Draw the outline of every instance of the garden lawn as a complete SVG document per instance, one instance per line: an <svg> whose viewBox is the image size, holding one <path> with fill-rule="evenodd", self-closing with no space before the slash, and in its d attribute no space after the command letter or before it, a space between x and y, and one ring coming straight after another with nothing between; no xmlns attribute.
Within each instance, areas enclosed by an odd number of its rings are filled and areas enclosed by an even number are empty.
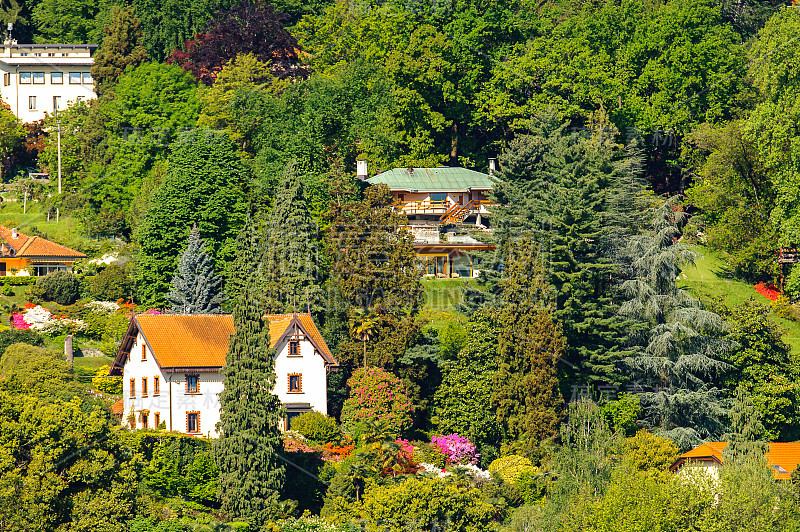
<svg viewBox="0 0 800 532"><path fill-rule="evenodd" d="M686 289L696 297L703 300L720 298L729 306L734 306L750 299L766 305L772 305L769 300L757 292L753 286L747 283L733 279L728 273L727 265L720 255L702 246L694 246L694 250L698 253L694 266L689 265L684 268L679 278L678 285ZM769 316L784 329L785 333L783 337L784 341L790 345L794 354L800 355L800 324L778 317L773 312Z"/></svg>
<svg viewBox="0 0 800 532"><path fill-rule="evenodd" d="M465 284L473 281L462 279L422 279L422 284L424 291L424 305L419 317L429 320L430 327L439 330L449 323L455 321L464 324L466 320L466 316L457 310L457 305L463 301L462 288Z"/></svg>

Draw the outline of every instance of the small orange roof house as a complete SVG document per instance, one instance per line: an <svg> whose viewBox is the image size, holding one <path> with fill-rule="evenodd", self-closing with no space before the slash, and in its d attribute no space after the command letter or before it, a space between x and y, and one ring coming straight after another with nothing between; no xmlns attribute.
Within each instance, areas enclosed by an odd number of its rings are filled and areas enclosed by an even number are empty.
<svg viewBox="0 0 800 532"><path fill-rule="evenodd" d="M15 275L32 275L39 276L56 271L69 271L76 260L85 259L87 255L38 236L29 236L20 232L15 228L0 227L0 276Z"/></svg>
<svg viewBox="0 0 800 532"><path fill-rule="evenodd" d="M703 469L716 478L718 474L718 468L722 466L724 462L722 452L728 444L727 442L706 442L679 456L677 460L671 465L670 470L674 473L684 470L684 468ZM766 454L767 465L771 468L776 479L788 480L793 470L800 465L800 442L783 443L779 442L768 443L769 450Z"/></svg>
<svg viewBox="0 0 800 532"><path fill-rule="evenodd" d="M132 428L157 428L160 424L167 429L211 437L217 435L216 426L220 416L219 394L223 391L223 378L220 371L224 365L231 335L235 332L233 319L231 315L140 314L132 318L128 330L109 373L123 376L123 414L121 422ZM271 347L276 350L275 369L277 380L273 393L279 397L287 411L282 428L288 428L292 417L311 410L327 414L327 373L339 366L309 313L284 315L268 315Z"/></svg>

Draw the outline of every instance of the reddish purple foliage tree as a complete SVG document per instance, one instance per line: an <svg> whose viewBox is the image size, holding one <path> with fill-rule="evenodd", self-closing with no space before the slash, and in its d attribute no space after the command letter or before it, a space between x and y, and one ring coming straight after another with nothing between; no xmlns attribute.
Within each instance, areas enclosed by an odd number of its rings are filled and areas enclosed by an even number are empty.
<svg viewBox="0 0 800 532"><path fill-rule="evenodd" d="M295 38L283 26L283 22L288 18L285 14L275 11L273 6L263 1L257 1L251 4L245 2L235 5L229 10L220 12L214 19L206 33L199 33L191 40L185 42L182 49L174 49L166 63L179 65L201 82L209 86L213 84L217 74L228 61L243 53L252 53L262 61L270 64L274 76L283 78L293 75L305 76L305 71L299 64L298 52L300 48Z"/></svg>

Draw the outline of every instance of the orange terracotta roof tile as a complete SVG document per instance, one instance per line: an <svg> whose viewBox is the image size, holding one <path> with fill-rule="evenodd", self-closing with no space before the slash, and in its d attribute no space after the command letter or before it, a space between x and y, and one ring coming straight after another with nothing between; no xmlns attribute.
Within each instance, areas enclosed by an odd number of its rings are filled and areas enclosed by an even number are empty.
<svg viewBox="0 0 800 532"><path fill-rule="evenodd" d="M218 368L224 365L229 346L229 337L235 332L232 315L194 315L166 314L156 315L142 314L136 316L136 321L150 348L161 367L202 368L200 367ZM298 320L329 363L336 363L310 315L306 314L297 314ZM292 322L293 315L268 315L270 331L270 341L273 348Z"/></svg>
<svg viewBox="0 0 800 532"><path fill-rule="evenodd" d="M124 401L122 400L118 400L120 401L115 402L110 408L112 414L115 415L120 415L123 413L124 409Z"/></svg>
<svg viewBox="0 0 800 532"><path fill-rule="evenodd" d="M768 464L773 468L776 478L781 479L790 479L791 472L800 465L800 442L782 443L777 442L769 444L769 451L767 455Z"/></svg>
<svg viewBox="0 0 800 532"><path fill-rule="evenodd" d="M86 258L85 254L40 237L31 237L21 232L17 231L17 238L13 238L13 230L4 226L0 226L0 237L8 246L12 248L18 257L55 258L66 258L75 259Z"/></svg>

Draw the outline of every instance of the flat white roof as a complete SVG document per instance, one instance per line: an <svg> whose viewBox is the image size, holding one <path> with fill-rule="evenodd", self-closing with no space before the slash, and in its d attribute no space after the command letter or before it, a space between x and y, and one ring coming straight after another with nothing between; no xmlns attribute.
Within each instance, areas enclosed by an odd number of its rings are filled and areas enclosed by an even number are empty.
<svg viewBox="0 0 800 532"><path fill-rule="evenodd" d="M13 57L9 58L5 57L0 57L0 62L10 65L29 65L52 66L67 66L71 65L80 66L91 66L93 63L93 58L89 57Z"/></svg>

